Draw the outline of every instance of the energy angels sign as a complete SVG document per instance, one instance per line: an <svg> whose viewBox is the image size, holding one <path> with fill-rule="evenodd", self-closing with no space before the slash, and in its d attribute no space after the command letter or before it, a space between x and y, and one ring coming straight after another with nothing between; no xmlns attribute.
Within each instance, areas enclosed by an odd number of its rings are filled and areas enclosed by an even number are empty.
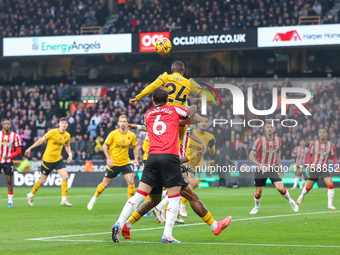
<svg viewBox="0 0 340 255"><path fill-rule="evenodd" d="M36 37L14 38L3 38L3 57L22 56L47 56L58 55L97 54L120 53L130 53L132 50L132 41L131 34L118 34L114 35L90 35L68 36L52 36Z"/></svg>

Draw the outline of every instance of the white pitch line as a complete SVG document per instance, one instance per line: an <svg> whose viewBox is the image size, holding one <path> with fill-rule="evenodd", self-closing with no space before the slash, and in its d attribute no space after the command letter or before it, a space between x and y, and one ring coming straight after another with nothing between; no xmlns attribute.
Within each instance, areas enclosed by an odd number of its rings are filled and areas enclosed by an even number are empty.
<svg viewBox="0 0 340 255"><path fill-rule="evenodd" d="M178 245L184 244L182 245L214 245L235 246L255 246L276 247L292 247L313 248L340 248L340 246L328 245L330 246L324 245L299 245L279 244L264 244L244 243L204 243L186 242L182 242ZM53 240L49 239L41 240L42 241L50 241L71 242L106 242L108 243L113 241L97 240L71 240L59 239ZM149 244L162 244L162 242L141 241L124 241L124 243L130 243Z"/></svg>
<svg viewBox="0 0 340 255"><path fill-rule="evenodd" d="M69 198L86 197L91 197L94 195L92 194L90 195L76 195L66 196ZM34 197L34 200L39 199L46 199L59 198L62 196L51 196L49 197ZM126 196L125 192L124 194L102 194L101 197L104 196ZM27 197L21 197L19 198L13 198L13 200L27 200ZM7 199L1 199L0 201L2 200L7 202Z"/></svg>
<svg viewBox="0 0 340 255"><path fill-rule="evenodd" d="M232 222L263 219L276 218L285 217L298 216L307 215L324 214L335 213L339 213L340 211L323 211L325 212L320 212L300 213L293 214L277 215L267 216L257 217L238 219L236 219L232 220ZM48 241L52 239L83 236L89 236L107 234L111 234L111 232L103 232L99 233L80 234L70 235L58 236L48 237L36 238L26 239L24 240L33 241ZM146 231L153 230L164 229L164 226L160 227L142 229L136 229L130 230L134 232L141 231ZM205 225L207 223L194 223L192 224L177 225L173 227L184 227L201 225ZM54 240L57 241L59 240Z"/></svg>

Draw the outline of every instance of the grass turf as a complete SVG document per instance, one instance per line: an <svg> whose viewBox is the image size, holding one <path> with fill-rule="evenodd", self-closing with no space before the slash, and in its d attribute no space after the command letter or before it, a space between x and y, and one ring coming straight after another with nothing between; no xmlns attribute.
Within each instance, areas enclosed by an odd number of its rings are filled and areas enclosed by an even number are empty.
<svg viewBox="0 0 340 255"><path fill-rule="evenodd" d="M120 243L113 243L110 238L111 225L118 219L119 214L127 199L126 188L109 188L104 191L95 205L93 211L88 211L86 206L96 188L71 188L68 193L72 208L65 207L60 205L60 188L41 188L36 194L33 207L27 206L26 193L31 190L27 188L14 188L14 208L7 208L7 188L0 188L1 197L0 202L0 237L0 254L7 254L146 254L173 253L188 254L280 254L284 252L288 254L340 254L339 232L340 226L340 210L334 211L327 210L327 189L313 189L305 198L297 214L293 212L289 205L274 188L264 188L261 209L257 215L250 215L249 211L254 207L253 196L254 188L226 189L209 188L197 190L198 195L216 220L221 220L229 215L233 215L233 220L228 228L219 236L214 236L211 231L191 209L187 204L188 217L184 225L176 224L173 233L174 237L183 242L182 244L162 244L160 241L164 225L157 222L155 218L143 218L133 226L131 234L132 238L129 242L122 237ZM289 191L295 201L302 190ZM340 204L336 190L334 206L340 208ZM62 236L62 237L37 240L27 240L38 238L51 237Z"/></svg>

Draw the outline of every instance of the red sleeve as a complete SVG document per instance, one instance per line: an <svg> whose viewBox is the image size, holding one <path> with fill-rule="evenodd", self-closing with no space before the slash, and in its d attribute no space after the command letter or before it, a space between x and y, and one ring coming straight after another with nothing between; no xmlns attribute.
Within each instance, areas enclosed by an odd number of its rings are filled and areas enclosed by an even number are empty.
<svg viewBox="0 0 340 255"><path fill-rule="evenodd" d="M333 155L332 158L333 159L333 163L334 165L338 165L338 160L336 155Z"/></svg>
<svg viewBox="0 0 340 255"><path fill-rule="evenodd" d="M21 154L22 150L22 148L20 147L16 147L16 150L9 156L11 160L12 159Z"/></svg>
<svg viewBox="0 0 340 255"><path fill-rule="evenodd" d="M182 107L178 106L174 106L175 110L178 115L180 119L184 119L188 117L187 114L187 112L188 110Z"/></svg>
<svg viewBox="0 0 340 255"><path fill-rule="evenodd" d="M257 138L254 143L252 149L253 150L257 152L259 150L261 143L261 139Z"/></svg>
<svg viewBox="0 0 340 255"><path fill-rule="evenodd" d="M314 143L315 143L314 141L311 145L307 154L307 161L310 166L312 163L312 159L311 154L313 154L314 148Z"/></svg>
<svg viewBox="0 0 340 255"><path fill-rule="evenodd" d="M293 153L297 153L297 150L298 146L296 146L293 151Z"/></svg>
<svg viewBox="0 0 340 255"><path fill-rule="evenodd" d="M312 163L311 155L309 152L307 155L307 161L310 166Z"/></svg>

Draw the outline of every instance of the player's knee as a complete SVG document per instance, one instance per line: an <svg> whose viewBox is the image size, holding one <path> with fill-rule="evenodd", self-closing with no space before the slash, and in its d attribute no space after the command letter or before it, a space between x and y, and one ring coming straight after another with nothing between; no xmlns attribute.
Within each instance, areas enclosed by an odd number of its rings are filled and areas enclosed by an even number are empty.
<svg viewBox="0 0 340 255"><path fill-rule="evenodd" d="M332 185L328 185L328 189L334 189L334 184L330 184Z"/></svg>
<svg viewBox="0 0 340 255"><path fill-rule="evenodd" d="M64 182L67 181L68 181L69 177L69 175L67 174L62 178Z"/></svg>
<svg viewBox="0 0 340 255"><path fill-rule="evenodd" d="M12 185L12 181L10 180L8 180L6 181L8 186L11 186Z"/></svg>
<svg viewBox="0 0 340 255"><path fill-rule="evenodd" d="M133 179L126 182L128 183L126 184L130 185L134 185L135 184Z"/></svg>

